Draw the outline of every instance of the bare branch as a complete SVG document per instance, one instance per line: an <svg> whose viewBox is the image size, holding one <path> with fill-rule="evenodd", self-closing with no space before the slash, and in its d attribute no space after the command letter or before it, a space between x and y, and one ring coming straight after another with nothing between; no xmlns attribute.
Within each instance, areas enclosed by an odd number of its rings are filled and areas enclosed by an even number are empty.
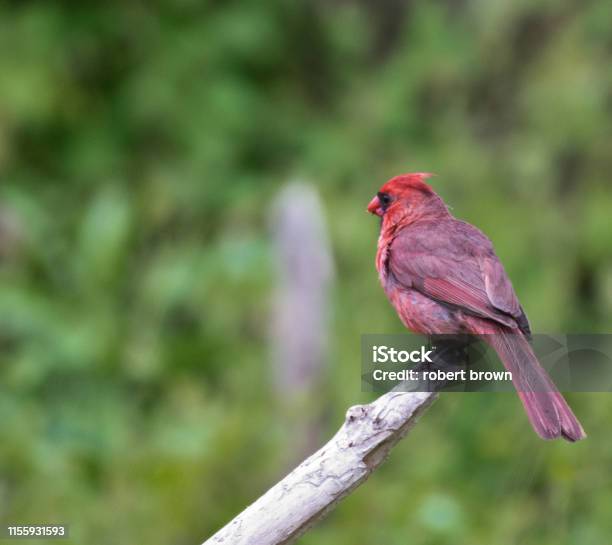
<svg viewBox="0 0 612 545"><path fill-rule="evenodd" d="M339 501L367 479L370 474L383 463L392 447L406 434L420 415L436 398L438 394L423 392L402 392L392 391L382 396L370 404L351 407L347 412L345 423L332 439L203 544L246 545L285 545L293 542L313 525L324 517Z"/></svg>

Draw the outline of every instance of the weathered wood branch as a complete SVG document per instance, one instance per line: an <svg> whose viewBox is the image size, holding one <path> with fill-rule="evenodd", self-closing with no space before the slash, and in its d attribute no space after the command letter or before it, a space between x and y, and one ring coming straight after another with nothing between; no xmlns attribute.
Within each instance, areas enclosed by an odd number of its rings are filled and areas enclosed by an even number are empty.
<svg viewBox="0 0 612 545"><path fill-rule="evenodd" d="M348 409L344 424L332 439L209 539L203 545L223 544L228 545L285 545L293 542L335 507L338 502L367 479L372 472L383 463L391 449L409 430L423 411L435 400L438 394L423 392L402 392L392 391L382 396L370 404L354 406Z"/></svg>

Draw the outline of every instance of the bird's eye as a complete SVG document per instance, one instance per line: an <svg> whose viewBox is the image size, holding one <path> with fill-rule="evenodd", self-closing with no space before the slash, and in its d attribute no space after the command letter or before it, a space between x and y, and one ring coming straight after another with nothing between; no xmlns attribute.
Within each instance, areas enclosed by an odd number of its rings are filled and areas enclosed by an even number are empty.
<svg viewBox="0 0 612 545"><path fill-rule="evenodd" d="M381 205L383 211L387 209L391 203L392 202L392 198L389 194L381 192L380 191L377 195Z"/></svg>

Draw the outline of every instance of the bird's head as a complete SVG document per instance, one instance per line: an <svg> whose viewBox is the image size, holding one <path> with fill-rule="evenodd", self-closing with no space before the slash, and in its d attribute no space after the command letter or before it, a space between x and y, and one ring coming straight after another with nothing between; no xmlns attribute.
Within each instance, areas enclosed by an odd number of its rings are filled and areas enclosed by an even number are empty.
<svg viewBox="0 0 612 545"><path fill-rule="evenodd" d="M412 173L396 176L385 183L370 202L367 208L368 212L381 217L384 225L408 224L420 218L448 214L448 210L441 199L425 181L433 175L428 173Z"/></svg>

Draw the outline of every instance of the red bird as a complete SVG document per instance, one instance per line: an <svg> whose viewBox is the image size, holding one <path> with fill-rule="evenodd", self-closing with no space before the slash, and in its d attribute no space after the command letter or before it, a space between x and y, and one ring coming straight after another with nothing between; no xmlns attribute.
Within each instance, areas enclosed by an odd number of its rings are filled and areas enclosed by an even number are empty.
<svg viewBox="0 0 612 545"><path fill-rule="evenodd" d="M381 227L376 258L376 265L383 288L405 326L414 332L428 335L468 333L479 336L494 348L507 370L511 372L514 385L535 431L544 439L563 438L572 442L587 437L581 425L538 361L529 343L530 333L529 322L516 296L510 281L488 238L477 228L452 216L444 202L425 181L431 174L414 173L397 176L386 182L368 205L368 211L381 217Z"/></svg>

